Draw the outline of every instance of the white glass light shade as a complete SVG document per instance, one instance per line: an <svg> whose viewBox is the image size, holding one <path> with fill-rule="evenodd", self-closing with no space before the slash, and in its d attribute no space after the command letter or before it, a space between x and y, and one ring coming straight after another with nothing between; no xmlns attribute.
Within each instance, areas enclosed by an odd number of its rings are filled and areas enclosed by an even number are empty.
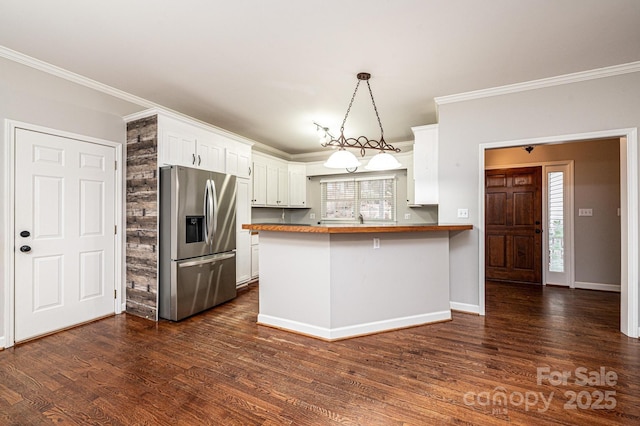
<svg viewBox="0 0 640 426"><path fill-rule="evenodd" d="M334 152L328 159L324 164L325 167L330 168L342 169L359 167L361 163L353 153L349 151L341 149Z"/></svg>
<svg viewBox="0 0 640 426"><path fill-rule="evenodd" d="M368 163L365 167L365 169L374 171L378 171L396 169L402 166L395 157L390 154L386 152L380 152L374 156L370 159Z"/></svg>

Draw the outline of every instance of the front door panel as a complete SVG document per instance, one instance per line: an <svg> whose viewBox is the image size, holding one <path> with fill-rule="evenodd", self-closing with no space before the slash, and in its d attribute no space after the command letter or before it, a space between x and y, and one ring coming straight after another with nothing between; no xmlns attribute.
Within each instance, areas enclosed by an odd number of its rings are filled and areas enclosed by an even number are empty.
<svg viewBox="0 0 640 426"><path fill-rule="evenodd" d="M524 282L541 284L542 260L541 238L542 234L541 166L515 169L489 170L485 172L485 267L486 279Z"/></svg>

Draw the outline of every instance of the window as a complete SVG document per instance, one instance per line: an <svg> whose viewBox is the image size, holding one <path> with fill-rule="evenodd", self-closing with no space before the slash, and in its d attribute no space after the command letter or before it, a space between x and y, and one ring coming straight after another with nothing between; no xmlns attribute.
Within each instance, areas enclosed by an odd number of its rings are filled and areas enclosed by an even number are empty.
<svg viewBox="0 0 640 426"><path fill-rule="evenodd" d="M357 219L361 213L364 220L372 221L391 222L395 221L396 211L396 176L379 176L375 177L328 180L321 180L321 220L343 220L352 221Z"/></svg>
<svg viewBox="0 0 640 426"><path fill-rule="evenodd" d="M548 235L549 259L548 270L552 272L564 272L564 177L564 173L561 171L548 172L547 178L548 184Z"/></svg>

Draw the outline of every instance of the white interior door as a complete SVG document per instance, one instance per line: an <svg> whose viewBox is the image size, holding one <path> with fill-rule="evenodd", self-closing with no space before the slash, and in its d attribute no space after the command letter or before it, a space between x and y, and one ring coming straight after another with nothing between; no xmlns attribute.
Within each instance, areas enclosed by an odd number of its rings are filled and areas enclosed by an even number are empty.
<svg viewBox="0 0 640 426"><path fill-rule="evenodd" d="M21 341L114 313L115 189L115 148L24 129L16 129L15 140L15 320L15 341Z"/></svg>

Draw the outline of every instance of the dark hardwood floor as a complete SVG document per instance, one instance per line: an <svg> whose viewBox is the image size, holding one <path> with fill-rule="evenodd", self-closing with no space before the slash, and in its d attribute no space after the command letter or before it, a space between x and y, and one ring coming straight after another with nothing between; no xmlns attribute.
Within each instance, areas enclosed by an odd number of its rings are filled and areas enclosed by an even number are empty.
<svg viewBox="0 0 640 426"><path fill-rule="evenodd" d="M250 288L233 301L179 323L155 323L121 314L0 352L0 425L72 424L91 425L282 425L314 425L337 424L360 425L499 424L562 424L597 425L640 424L640 343L619 333L619 294L559 288L487 283L487 317L454 313L453 321L330 343L257 325L258 287ZM582 369L594 379L590 384L580 384ZM558 379L563 371L570 373L565 383ZM605 377L594 383L602 368Z"/></svg>

